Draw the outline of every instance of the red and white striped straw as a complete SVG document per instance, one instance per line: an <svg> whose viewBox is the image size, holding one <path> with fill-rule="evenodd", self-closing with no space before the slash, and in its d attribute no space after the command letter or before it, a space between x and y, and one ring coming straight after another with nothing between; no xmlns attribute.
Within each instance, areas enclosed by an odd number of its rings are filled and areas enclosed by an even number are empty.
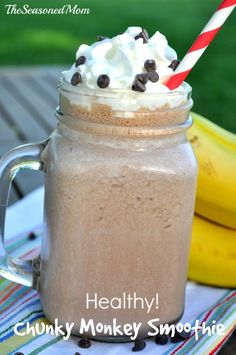
<svg viewBox="0 0 236 355"><path fill-rule="evenodd" d="M204 52L215 36L222 26L233 10L236 4L236 0L224 0L217 9L213 16L211 18L187 53L182 60L173 74L168 80L165 84L170 90L177 88L185 79Z"/></svg>

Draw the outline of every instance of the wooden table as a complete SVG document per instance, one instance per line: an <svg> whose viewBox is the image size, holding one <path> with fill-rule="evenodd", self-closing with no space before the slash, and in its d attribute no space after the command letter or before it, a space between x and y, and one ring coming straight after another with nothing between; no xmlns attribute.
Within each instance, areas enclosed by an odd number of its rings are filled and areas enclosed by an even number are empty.
<svg viewBox="0 0 236 355"><path fill-rule="evenodd" d="M10 149L21 144L32 142L37 142L46 139L56 126L56 119L54 115L54 111L58 104L57 84L61 71L65 68L55 66L51 67L29 67L25 68L15 67L2 67L0 70L0 157ZM38 172L23 172L17 176L14 182L10 197L9 204L12 204L25 195L43 184L43 179ZM225 355L232 355L236 354L236 330L223 347L218 354Z"/></svg>
<svg viewBox="0 0 236 355"><path fill-rule="evenodd" d="M30 67L24 68L16 67L2 67L0 70L0 157L11 148L30 142L37 142L43 140L48 137L56 125L56 119L54 115L54 111L58 104L58 98L57 85L60 74L63 69L62 67ZM19 199L39 186L43 184L43 179L38 172L21 172L16 178L13 184L9 202L10 205Z"/></svg>

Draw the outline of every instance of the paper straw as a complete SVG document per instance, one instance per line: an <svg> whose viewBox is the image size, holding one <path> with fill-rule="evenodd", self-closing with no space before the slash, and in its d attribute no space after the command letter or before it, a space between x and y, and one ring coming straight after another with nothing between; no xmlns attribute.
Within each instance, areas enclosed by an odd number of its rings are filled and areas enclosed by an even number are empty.
<svg viewBox="0 0 236 355"><path fill-rule="evenodd" d="M220 29L235 7L236 3L236 0L224 0L217 9L192 46L182 60L173 74L168 80L165 84L170 90L177 88L184 80L190 72L196 63L202 55L217 33Z"/></svg>

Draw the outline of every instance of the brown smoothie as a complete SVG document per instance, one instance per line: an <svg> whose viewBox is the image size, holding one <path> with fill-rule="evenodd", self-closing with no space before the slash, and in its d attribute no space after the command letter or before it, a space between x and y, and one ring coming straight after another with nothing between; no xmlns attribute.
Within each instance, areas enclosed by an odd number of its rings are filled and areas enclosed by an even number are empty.
<svg viewBox="0 0 236 355"><path fill-rule="evenodd" d="M140 125L140 115L133 113L127 125L124 118L114 125L99 123L104 111L104 105L100 103L101 115L97 104L97 117L92 111L90 115L80 117L80 105L70 104L62 98L60 111L67 115L59 115L59 127L52 137L42 157L46 165L45 228L43 239L40 287L40 293L46 317L53 322L57 317L62 324L75 322L73 333L80 333L81 318L87 321L92 319L94 323L111 324L114 317L121 326L127 323L142 322L139 335L146 336L150 328L146 322L159 317L159 324L172 323L181 317L184 307L186 277L189 246L194 205L197 167L191 148L185 137L184 126L175 125L188 116L188 109L185 104L174 109L157 109L151 113L156 124L145 126L145 120ZM91 304L86 310L86 297L94 298L95 295L109 299L122 297L124 293L150 299L158 295L158 309L155 302L149 313L138 302L136 307L117 309L110 307L106 309L96 308ZM158 127L163 120L163 112L170 126ZM115 111L111 108L109 118L117 119ZM144 113L149 114L147 109L143 108ZM92 336L90 329L86 334ZM99 337L107 334L100 332ZM118 341L126 337L118 337Z"/></svg>

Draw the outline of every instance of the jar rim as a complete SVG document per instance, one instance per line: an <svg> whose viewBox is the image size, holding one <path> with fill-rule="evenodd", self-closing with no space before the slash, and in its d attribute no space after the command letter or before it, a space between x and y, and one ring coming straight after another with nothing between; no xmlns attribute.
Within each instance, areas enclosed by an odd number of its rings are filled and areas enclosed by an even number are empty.
<svg viewBox="0 0 236 355"><path fill-rule="evenodd" d="M192 88L187 82L183 82L179 88L173 91L163 92L158 93L150 92L141 92L133 91L129 89L117 89L111 90L107 88L105 89L92 89L82 86L83 87L77 86L73 86L69 83L68 83L61 77L58 85L58 89L59 93L62 91L73 94L77 94L79 96L84 96L109 98L118 100L126 98L130 100L137 100L145 98L146 99L163 98L168 99L166 98L175 99L185 97L186 101L191 99L192 93Z"/></svg>
<svg viewBox="0 0 236 355"><path fill-rule="evenodd" d="M59 86L60 102L60 111L65 115L98 123L129 127L138 126L147 126L166 125L184 122L188 117L189 111L193 103L191 96L192 91L190 85L186 83L182 83L180 91L175 90L170 92L157 94L151 93L138 93L131 90L127 91L115 91L87 89L82 86L73 86L62 79Z"/></svg>

